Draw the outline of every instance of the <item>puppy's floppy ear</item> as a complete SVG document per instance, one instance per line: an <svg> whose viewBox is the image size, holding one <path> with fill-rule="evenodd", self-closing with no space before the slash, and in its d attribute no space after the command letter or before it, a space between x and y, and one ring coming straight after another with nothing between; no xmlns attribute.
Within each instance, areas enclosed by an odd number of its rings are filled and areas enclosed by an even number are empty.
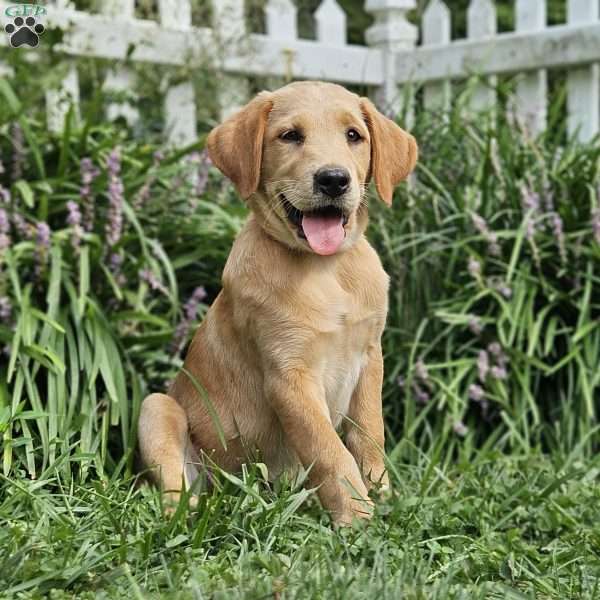
<svg viewBox="0 0 600 600"><path fill-rule="evenodd" d="M380 113L368 98L362 98L360 103L364 118L370 132L371 152L370 177L373 177L378 194L387 205L391 205L394 187L408 176L414 168L418 157L418 148L414 137L403 130L395 123Z"/></svg>
<svg viewBox="0 0 600 600"><path fill-rule="evenodd" d="M207 141L207 148L210 158L214 165L232 180L242 197L246 199L257 190L260 178L263 141L268 116L273 104L270 92L262 92L244 107L210 132Z"/></svg>

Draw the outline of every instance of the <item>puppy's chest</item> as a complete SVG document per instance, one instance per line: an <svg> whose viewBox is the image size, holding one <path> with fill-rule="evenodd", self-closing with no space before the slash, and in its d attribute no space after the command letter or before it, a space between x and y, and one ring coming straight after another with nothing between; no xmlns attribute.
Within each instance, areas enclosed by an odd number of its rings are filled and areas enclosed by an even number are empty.
<svg viewBox="0 0 600 600"><path fill-rule="evenodd" d="M332 348L331 354L323 358L321 366L321 374L326 403L330 418L333 424L337 428L348 413L352 396L359 380L360 375L367 363L368 356L366 350L360 347L353 348Z"/></svg>
<svg viewBox="0 0 600 600"><path fill-rule="evenodd" d="M357 308L350 300L349 306L332 307L331 319L339 324L335 329L318 334L318 342L315 347L315 355L317 359L317 370L324 392L328 412L334 426L338 427L349 409L352 395L358 383L361 373L367 364L369 347L376 342L380 332L381 315L378 311L364 307Z"/></svg>
<svg viewBox="0 0 600 600"><path fill-rule="evenodd" d="M323 408L327 411L334 426L338 427L349 409L352 396L357 386L361 373L367 364L369 350L380 338L385 320L387 309L387 277L380 267L368 274L362 273L360 278L343 272L315 274L300 285L296 297L302 306L303 322L312 333L301 343L304 364L312 366L313 375L318 378L326 404Z"/></svg>

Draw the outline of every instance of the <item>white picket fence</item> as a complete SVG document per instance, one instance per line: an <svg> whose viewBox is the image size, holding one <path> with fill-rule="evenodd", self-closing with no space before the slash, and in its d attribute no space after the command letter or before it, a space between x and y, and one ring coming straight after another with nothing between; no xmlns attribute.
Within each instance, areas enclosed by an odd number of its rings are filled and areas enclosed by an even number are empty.
<svg viewBox="0 0 600 600"><path fill-rule="evenodd" d="M225 112L244 101L247 91L245 77L256 75L295 79L317 79L370 86L380 106L395 109L408 95L402 89L424 87L423 105L432 110L448 107L452 96L452 82L476 75L483 77L472 95L472 110L493 109L496 105L494 77L500 74L519 74L513 112L533 134L542 131L546 126L547 69L568 68L568 130L584 142L593 138L599 131L600 107L600 29L598 0L566 0L568 16L566 25L546 27L546 0L515 0L516 32L497 34L496 9L493 0L470 0L466 40L450 40L451 11L443 0L430 0L424 15L419 45L417 28L407 20L407 13L414 8L417 0L366 0L365 7L376 19L366 34L368 47L347 44L346 15L335 0L323 0L315 14L316 40L298 38L297 11L292 0L267 0L265 10L266 34L247 33L244 18L244 0L212 0L213 27L191 26L191 0L158 0L158 21L135 19L135 0L103 0L99 14L76 11L68 0L49 2L43 24L63 28L64 36L59 49L68 57L86 56L114 60L114 67L105 81L106 89L136 93L136 83L129 61L186 67L209 56L227 78L227 96L222 103ZM168 86L164 94L165 135L169 143L180 145L196 140L196 108L191 81ZM70 103L79 103L77 61L71 61L68 73L59 89L47 91L48 123L53 130L60 130ZM131 123L138 117L135 107L123 102L107 106L108 118L122 115ZM0 19L2 27L11 19L4 13L10 3L0 2ZM30 52L44 52L43 38L39 46Z"/></svg>

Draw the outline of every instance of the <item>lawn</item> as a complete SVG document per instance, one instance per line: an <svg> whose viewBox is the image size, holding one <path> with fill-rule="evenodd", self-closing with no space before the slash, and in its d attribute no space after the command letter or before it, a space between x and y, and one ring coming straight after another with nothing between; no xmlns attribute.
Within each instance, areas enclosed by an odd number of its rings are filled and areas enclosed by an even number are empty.
<svg viewBox="0 0 600 600"><path fill-rule="evenodd" d="M423 454L413 465L392 458L394 493L379 504L377 515L368 525L334 531L316 502L314 494L288 485L274 490L262 480L258 468L239 479L220 478L212 492L203 497L198 513L190 515L184 507L170 520L163 515L159 496L146 487L137 488L119 474L107 481L84 484L64 482L51 472L36 481L21 478L5 490L0 517L6 524L0 531L0 557L3 597L100 598L400 598L595 598L600 591L599 460L585 460L576 452L569 455L545 457L536 452L507 455L491 449L477 450L464 448L455 461L442 461L439 453Z"/></svg>
<svg viewBox="0 0 600 600"><path fill-rule="evenodd" d="M386 372L383 393L392 493L379 500L372 522L334 530L313 492L298 482L267 483L259 464L236 476L219 473L193 513L183 503L172 517L165 516L159 492L139 482L136 467L136 423L141 401L149 391L162 390L181 365L187 343L219 289L221 269L247 211L227 181L207 163L202 138L191 147L172 152L104 121L98 111L69 116L63 135L48 133L42 116L3 80L0 84L0 162L0 430L3 451L0 475L0 597L13 598L220 598L593 598L600 595L599 386L600 143L581 145L566 140L560 106L550 112L549 132L534 140L501 116L465 118L466 97L458 96L451 114L420 115L413 129L422 153L415 180L398 188L392 210L370 197L370 237L391 277L390 310L383 342Z"/></svg>

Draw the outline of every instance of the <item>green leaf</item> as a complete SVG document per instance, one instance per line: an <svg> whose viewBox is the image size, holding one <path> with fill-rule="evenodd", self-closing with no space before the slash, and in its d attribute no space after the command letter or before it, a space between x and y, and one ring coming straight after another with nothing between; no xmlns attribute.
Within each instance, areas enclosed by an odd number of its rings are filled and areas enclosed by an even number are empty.
<svg viewBox="0 0 600 600"><path fill-rule="evenodd" d="M26 181L21 179L14 183L14 187L17 189L23 200L28 208L33 209L34 207L34 197L32 189Z"/></svg>

